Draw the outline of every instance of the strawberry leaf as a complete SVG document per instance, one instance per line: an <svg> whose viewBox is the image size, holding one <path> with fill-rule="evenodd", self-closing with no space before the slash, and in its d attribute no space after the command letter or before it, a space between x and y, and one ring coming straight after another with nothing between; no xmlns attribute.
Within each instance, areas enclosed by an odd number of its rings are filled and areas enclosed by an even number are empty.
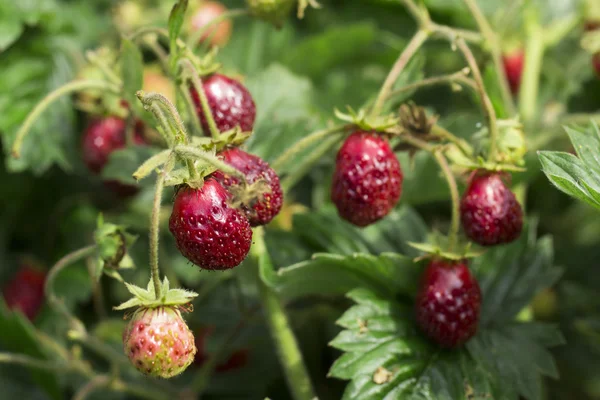
<svg viewBox="0 0 600 400"><path fill-rule="evenodd" d="M121 60L121 76L123 83L123 93L125 98L128 102L139 110L141 107L136 95L137 91L142 89L143 83L143 58L140 49L131 41L126 38L122 39ZM138 113L141 115L144 113Z"/></svg>
<svg viewBox="0 0 600 400"><path fill-rule="evenodd" d="M473 269L479 277L484 301L479 332L462 348L450 351L440 349L421 334L414 321L413 303L407 299L418 284L418 273L402 278L403 286L394 288L392 283L386 286L363 284L347 294L356 304L346 311L336 323L345 329L331 342L332 346L344 352L331 368L330 376L351 381L344 392L344 399L375 399L394 398L427 400L489 397L496 399L516 400L521 396L529 400L541 399L542 376L557 377L557 368L547 348L563 343L562 337L555 326L531 322L517 322L515 318L521 309L529 303L537 292L551 284L558 278L560 271L552 265L552 246L549 238L535 239L535 225L531 224L529 233L512 245L493 249L473 262ZM372 280L379 276L382 281L392 281L383 268L370 271Z"/></svg>
<svg viewBox="0 0 600 400"><path fill-rule="evenodd" d="M570 127L565 127L577 154L577 156L568 153L551 151L539 151L538 155L544 172L552 184L565 193L590 205L596 209L600 209L600 160L597 155L600 150L600 129L594 121L592 130Z"/></svg>

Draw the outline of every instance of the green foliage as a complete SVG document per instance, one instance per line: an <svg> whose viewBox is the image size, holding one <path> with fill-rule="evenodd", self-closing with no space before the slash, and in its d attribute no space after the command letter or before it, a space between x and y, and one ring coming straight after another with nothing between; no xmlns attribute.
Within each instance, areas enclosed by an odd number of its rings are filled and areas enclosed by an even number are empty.
<svg viewBox="0 0 600 400"><path fill-rule="evenodd" d="M411 285L408 276L403 276L403 286L385 288L368 285L350 291L347 296L356 303L337 322L344 329L330 344L345 353L331 367L330 376L351 381L344 394L344 399L372 399L395 398L418 399L456 399L471 396L489 396L499 399L518 399L520 395L531 400L542 398L542 376L558 377L556 366L547 348L562 343L562 337L555 326L531 322L515 322L515 317L539 290L555 282L559 275L559 270L552 266L552 248L548 239L535 240L534 229L529 235L524 235L520 241L504 248L490 250L485 256L474 261L473 267L480 277L483 299L482 318L479 331L462 350L445 351L428 342L418 331L414 322L412 301L398 299L412 299L414 295L412 289L419 283L415 274ZM376 276L393 283L380 269L370 268L371 280Z"/></svg>
<svg viewBox="0 0 600 400"><path fill-rule="evenodd" d="M563 192L584 202L600 210L600 162L597 156L600 149L600 128L594 123L592 131L567 127L565 128L570 138L577 155L561 152L542 151L538 153L544 172L553 185Z"/></svg>

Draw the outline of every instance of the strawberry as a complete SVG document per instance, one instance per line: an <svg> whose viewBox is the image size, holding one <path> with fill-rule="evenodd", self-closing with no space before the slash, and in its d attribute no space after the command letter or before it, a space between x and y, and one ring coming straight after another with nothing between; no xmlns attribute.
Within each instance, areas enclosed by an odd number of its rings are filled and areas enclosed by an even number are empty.
<svg viewBox="0 0 600 400"><path fill-rule="evenodd" d="M125 147L126 143L126 121L117 117L106 117L108 118L94 120L90 122L84 133L82 144L83 159L89 170L95 174L100 174L104 167L108 161L110 154L114 151ZM119 195L126 197L137 193L137 187L131 185L127 185L117 181L108 180L104 182L107 187ZM143 128L142 122L137 122L134 128L135 132L134 140L137 145L146 143L140 133Z"/></svg>
<svg viewBox="0 0 600 400"><path fill-rule="evenodd" d="M451 261L439 259L434 259L428 265L423 275L420 288L416 298L416 317L419 328L431 339L443 348L454 348L463 344L476 334L481 305L481 294L479 286L476 280L469 271L466 260L458 261Z"/></svg>
<svg viewBox="0 0 600 400"><path fill-rule="evenodd" d="M246 0L247 5L252 15L271 23L277 27L281 27L285 18L289 15L297 0Z"/></svg>
<svg viewBox="0 0 600 400"><path fill-rule="evenodd" d="M220 132L226 131L238 126L244 131L252 131L256 114L255 104L251 95L245 87L239 82L224 75L215 73L204 80L202 84L207 97L209 106L212 112L217 127ZM191 87L191 93L199 115L205 135L210 136L210 130L202 109L198 95L195 89Z"/></svg>
<svg viewBox="0 0 600 400"><path fill-rule="evenodd" d="M241 368L248 364L249 358L249 349L240 349L233 352L226 361L216 366L215 371L221 373L229 372Z"/></svg>
<svg viewBox="0 0 600 400"><path fill-rule="evenodd" d="M249 222L241 212L229 206L227 202L230 196L226 190L214 179L210 178L206 180L200 189L195 189L185 186L177 192L169 222L169 228L175 239L177 247L186 258L203 269L212 270L224 270L232 268L240 264L248 253L252 239L252 232Z"/></svg>
<svg viewBox="0 0 600 400"><path fill-rule="evenodd" d="M41 308L44 298L45 273L28 265L23 265L16 274L5 286L2 292L5 302L9 309L21 311L29 320L33 320Z"/></svg>
<svg viewBox="0 0 600 400"><path fill-rule="evenodd" d="M470 179L469 185L461 200L460 209L462 224L466 234L470 239L483 246L488 246L512 242L519 237L522 229L523 219L523 213L520 205L514 195L506 185L503 179L503 174L481 170L473 173Z"/></svg>
<svg viewBox="0 0 600 400"><path fill-rule="evenodd" d="M197 330L195 337L195 343L197 351L193 364L200 368L208 360L210 355L206 350L206 341L210 335L214 332L215 326L210 326ZM215 370L216 372L221 373L232 371L244 367L248 362L249 354L249 350L244 348L235 351L222 363L216 365Z"/></svg>
<svg viewBox="0 0 600 400"><path fill-rule="evenodd" d="M524 60L525 54L523 49L519 48L511 52L503 54L503 62L506 76L508 80L510 88L513 94L518 93L520 86L523 68L524 64Z"/></svg>
<svg viewBox="0 0 600 400"><path fill-rule="evenodd" d="M244 203L243 209L249 220L251 226L267 225L280 211L283 203L283 192L280 185L279 178L275 171L271 168L267 162L256 156L245 152L237 148L231 148L220 153L220 157L228 164L232 166L244 174L248 184L252 184L260 180L268 186L268 191L260 196L255 196ZM217 180L229 191L233 193L239 188L241 183L238 178L225 174L218 170L213 176Z"/></svg>
<svg viewBox="0 0 600 400"><path fill-rule="evenodd" d="M227 8L221 3L214 1L201 2L198 8L191 12L191 17L189 21L190 27L190 31L194 32L204 28L208 24L215 19L227 12ZM205 32L200 39L201 42L208 39L209 43L214 46L224 46L229 40L232 29L232 23L230 19L226 19L214 25Z"/></svg>
<svg viewBox="0 0 600 400"><path fill-rule="evenodd" d="M123 337L124 351L132 363L140 372L154 377L169 378L182 373L192 362L196 353L193 335L177 308L166 306L152 308L140 307L135 311L124 332Z"/></svg>
<svg viewBox="0 0 600 400"><path fill-rule="evenodd" d="M341 217L355 225L362 227L369 225L386 216L396 204L400 198L403 175L400 164L384 136L374 132L358 130L348 137L337 154L336 163L333 179L331 197L336 206Z"/></svg>

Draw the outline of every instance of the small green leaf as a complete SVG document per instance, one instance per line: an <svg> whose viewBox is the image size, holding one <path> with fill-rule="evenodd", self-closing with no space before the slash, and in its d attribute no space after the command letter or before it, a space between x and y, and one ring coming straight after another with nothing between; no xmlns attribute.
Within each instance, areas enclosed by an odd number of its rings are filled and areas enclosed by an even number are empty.
<svg viewBox="0 0 600 400"><path fill-rule="evenodd" d="M177 40L181 31L184 21L185 13L188 6L188 0L178 0L176 4L173 7L169 16L168 27L169 36L170 42L170 52L173 58L177 53Z"/></svg>
<svg viewBox="0 0 600 400"><path fill-rule="evenodd" d="M137 91L142 89L143 83L143 58L140 50L134 43L124 37L122 40L121 59L121 76L123 83L123 90L125 99L132 105L139 104L136 94Z"/></svg>
<svg viewBox="0 0 600 400"><path fill-rule="evenodd" d="M108 162L102 171L102 177L109 180L115 180L125 184L134 185L138 182L134 179L133 174L144 161L152 157L157 153L157 149L147 146L132 146L114 151L110 154Z"/></svg>

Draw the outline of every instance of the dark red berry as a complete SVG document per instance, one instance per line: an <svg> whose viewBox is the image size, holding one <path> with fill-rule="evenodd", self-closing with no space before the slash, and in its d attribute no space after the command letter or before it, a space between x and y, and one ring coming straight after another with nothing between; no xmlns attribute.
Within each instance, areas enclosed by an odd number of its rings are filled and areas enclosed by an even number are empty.
<svg viewBox="0 0 600 400"><path fill-rule="evenodd" d="M525 53L524 53L523 49L518 49L511 52L503 55L503 62L505 71L509 84L511 90L513 94L518 93L520 87L522 74L523 70Z"/></svg>
<svg viewBox="0 0 600 400"><path fill-rule="evenodd" d="M254 124L256 113L255 104L251 95L247 89L239 82L224 75L215 73L203 80L203 87L218 130L223 132L234 128L239 125L242 131L252 131ZM191 88L191 92L205 135L210 136L210 131L197 93L194 88Z"/></svg>
<svg viewBox="0 0 600 400"><path fill-rule="evenodd" d="M210 327L203 328L196 330L194 337L197 350L193 363L197 366L201 366L208 360L209 356L208 352L206 350L206 341L211 334L214 330L214 326L208 326Z"/></svg>
<svg viewBox="0 0 600 400"><path fill-rule="evenodd" d="M481 294L479 286L476 280L469 271L466 260L459 261L437 260L432 260L429 264L424 273L416 300L416 312L417 324L426 335L440 346L446 348L455 348L465 343L476 334L479 319L481 304Z"/></svg>
<svg viewBox="0 0 600 400"><path fill-rule="evenodd" d="M5 286L2 292L5 301L9 309L20 310L28 319L33 320L39 311L43 303L44 297L45 274L38 270L27 265L23 265L12 279Z"/></svg>
<svg viewBox="0 0 600 400"><path fill-rule="evenodd" d="M401 194L403 175L400 165L388 142L384 136L374 132L356 131L347 138L337 154L336 163L333 179L331 197L336 206L341 217L355 225L362 227L369 225L386 216L397 203Z"/></svg>
<svg viewBox="0 0 600 400"><path fill-rule="evenodd" d="M594 54L592 58L593 67L597 76L600 78L600 52L597 52L599 53Z"/></svg>
<svg viewBox="0 0 600 400"><path fill-rule="evenodd" d="M108 117L101 119L93 120L88 126L83 137L82 146L83 160L91 172L95 174L100 174L108 161L110 154L114 151L125 147L126 143L126 121L120 118L114 117ZM103 183L111 190L120 196L127 197L137 193L137 187L112 180L108 180ZM135 133L134 140L136 144L146 144L140 133L144 127L140 122L135 125Z"/></svg>
<svg viewBox="0 0 600 400"><path fill-rule="evenodd" d="M281 188L279 178L275 171L271 168L267 162L256 156L243 151L237 148L231 148L220 153L220 157L228 164L234 167L245 175L247 183L250 185L260 180L267 186L267 190L263 194L253 198L246 202L243 209L249 220L251 226L267 225L280 211L283 203L283 192ZM217 171L213 176L228 190L235 190L240 187L240 179Z"/></svg>
<svg viewBox="0 0 600 400"><path fill-rule="evenodd" d="M232 371L243 367L248 364L249 358L249 349L240 349L233 352L226 361L216 366L215 371L222 373Z"/></svg>
<svg viewBox="0 0 600 400"><path fill-rule="evenodd" d="M196 331L195 338L195 344L197 351L194 360L194 366L201 367L209 359L210 355L206 349L206 342L209 336L211 336L215 329L214 325L203 328ZM249 357L249 350L244 348L235 351L223 362L215 366L215 371L219 373L223 373L235 370L247 365Z"/></svg>
<svg viewBox="0 0 600 400"><path fill-rule="evenodd" d="M239 211L228 205L229 193L213 178L206 180L200 189L194 189L186 186L177 192L169 222L169 228L175 239L177 247L186 258L203 269L212 270L224 270L232 268L240 264L248 253L252 239L252 230L246 217Z"/></svg>
<svg viewBox="0 0 600 400"><path fill-rule="evenodd" d="M469 185L461 200L460 211L463 229L469 238L480 245L489 246L511 242L519 237L522 229L523 219L522 209L515 196L506 185L503 179L503 174L485 171L477 171L471 176Z"/></svg>

